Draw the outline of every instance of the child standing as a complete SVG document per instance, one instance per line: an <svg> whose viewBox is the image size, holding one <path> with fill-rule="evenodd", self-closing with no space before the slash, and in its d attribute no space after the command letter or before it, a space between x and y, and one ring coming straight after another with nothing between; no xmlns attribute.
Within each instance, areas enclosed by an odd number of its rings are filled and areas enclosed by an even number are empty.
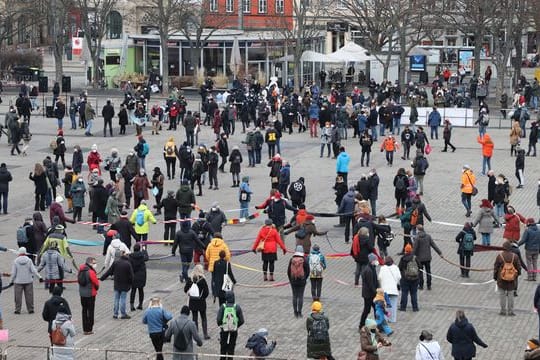
<svg viewBox="0 0 540 360"><path fill-rule="evenodd" d="M375 319L377 324L377 328L381 331L388 336L392 334L393 332L389 326L386 320L386 305L387 307L386 295L383 289L379 288L378 287L376 295L374 299L375 315Z"/></svg>

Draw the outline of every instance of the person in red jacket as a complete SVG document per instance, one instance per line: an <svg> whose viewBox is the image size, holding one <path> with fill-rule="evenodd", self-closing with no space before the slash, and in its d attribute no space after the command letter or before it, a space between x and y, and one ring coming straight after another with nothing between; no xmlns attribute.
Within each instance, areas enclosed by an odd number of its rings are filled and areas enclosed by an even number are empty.
<svg viewBox="0 0 540 360"><path fill-rule="evenodd" d="M66 225L66 222L73 223L75 223L75 220L66 217L62 207L62 203L65 199L61 196L59 195L55 198L55 202L52 203L49 210L50 212L50 220L52 224L55 216L59 218L59 224L63 225L65 229Z"/></svg>
<svg viewBox="0 0 540 360"><path fill-rule="evenodd" d="M91 170L95 168L99 169L98 170L99 175L101 176L101 173L100 164L102 160L101 156L97 149L97 145L93 144L91 148L91 151L88 156L87 159L88 168Z"/></svg>
<svg viewBox="0 0 540 360"><path fill-rule="evenodd" d="M262 256L264 281L274 281L274 264L277 259L277 248L278 244L283 251L284 256L287 251L279 233L273 224L272 219L265 219L265 225L260 229L256 239L252 247L252 251L255 253L260 250ZM269 269L269 277L266 276Z"/></svg>
<svg viewBox="0 0 540 360"><path fill-rule="evenodd" d="M78 278L79 282L79 293L81 298L82 312L82 323L84 335L89 335L93 334L94 316L95 301L99 287L99 279L97 278L96 271L97 263L95 257L88 257L85 263L79 267L79 274Z"/></svg>
<svg viewBox="0 0 540 360"><path fill-rule="evenodd" d="M505 227L503 235L503 239L511 241L516 242L520 240L520 222L524 224L526 223L525 217L520 214L516 212L513 206L507 206L507 213L504 217L505 221Z"/></svg>

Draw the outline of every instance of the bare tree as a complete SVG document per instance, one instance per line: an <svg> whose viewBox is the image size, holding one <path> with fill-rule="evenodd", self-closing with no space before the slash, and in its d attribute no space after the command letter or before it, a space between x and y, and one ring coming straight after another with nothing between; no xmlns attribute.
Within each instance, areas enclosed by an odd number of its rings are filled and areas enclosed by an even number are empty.
<svg viewBox="0 0 540 360"><path fill-rule="evenodd" d="M73 5L73 0L47 0L48 10L47 19L48 26L52 26L51 32L52 38L53 54L55 62L55 79L57 82L61 82L63 74L63 62L62 64L64 50L67 40L67 36L64 32L67 26L69 10Z"/></svg>
<svg viewBox="0 0 540 360"><path fill-rule="evenodd" d="M288 50L292 50L293 61L294 65L294 85L295 91L298 91L303 79L300 79L301 71L301 56L305 50L311 49L310 42L313 39L318 37L323 32L325 28L321 21L322 17L328 15L329 2L322 0L292 0L292 16L284 13L277 16L277 21L273 19L269 21L268 27L276 29L281 35ZM288 69L284 70L287 74Z"/></svg>
<svg viewBox="0 0 540 360"><path fill-rule="evenodd" d="M97 87L101 76L100 67L100 57L102 41L106 34L108 27L109 16L116 6L119 0L77 0L77 5L81 13L82 28L84 32L85 39L89 50L92 62L92 83L93 87ZM60 0L51 0L54 1L62 1Z"/></svg>

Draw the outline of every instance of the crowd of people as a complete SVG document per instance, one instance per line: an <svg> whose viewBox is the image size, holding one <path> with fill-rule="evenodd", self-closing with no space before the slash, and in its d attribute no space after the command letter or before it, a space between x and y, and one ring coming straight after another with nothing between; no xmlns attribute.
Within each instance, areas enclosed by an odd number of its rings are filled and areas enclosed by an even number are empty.
<svg viewBox="0 0 540 360"><path fill-rule="evenodd" d="M231 254L222 226L229 220L216 201L206 212L197 204L207 180L211 191L220 189L227 164L240 210L238 221L247 221L253 208L264 211L268 216L254 238L251 250L261 255L263 282L276 282L278 275L275 266L279 251L291 255L286 272L292 295L294 318L306 318L307 358L332 359L329 317L323 311L323 278L328 264L324 252L312 239L329 233L314 224L317 214L306 208L307 190L304 177L291 181L291 167L281 146L294 128L320 139L320 155L335 158L335 190L336 216L355 263L354 286L362 286L363 311L359 317L360 359L378 359L380 347L390 346L398 311L407 311L409 297L413 312L421 311L417 292L434 289L431 276L432 250L446 259L424 224L433 221L423 200L425 179L429 177L431 143L438 140L438 128L443 125L444 151L457 149L451 142L452 124L441 116L435 104L428 117L429 138L422 125L417 127L418 113L413 110L426 99L412 83L404 94L393 83L369 84L368 98L355 86L349 94L342 88L330 88L326 95L315 83L302 94L281 91L274 82L265 87L255 84L235 82L234 88L216 96L209 80L201 90L203 115L189 109L187 98L175 90L163 104L150 105L150 93L126 88L124 101L118 114L109 100L100 112L104 120L103 136L114 136L112 118L119 117L121 136L132 123L138 136L131 149L112 148L106 155L95 143L88 154L64 130L62 116L69 111L72 129L82 128L90 137L96 114L85 93L70 102L69 110L57 98L57 133L50 143L51 154L36 164L28 177L35 187L34 213L17 230L18 255L13 263L9 283L15 290L15 314L21 314L23 294L29 314L34 313L33 278L42 278L52 296L43 309L56 359L73 359L75 330L68 301L61 296L67 273L76 273L81 301L83 335L93 335L96 298L102 281L112 276L114 293L113 318L129 320L132 312L144 309L150 226L163 222L165 243L171 245L171 256L180 255L181 268L179 278L188 301L176 318L164 306L160 298L152 297L142 317L158 359L162 359L163 343L172 341L176 359L186 359L211 336L208 330L207 303L210 297L218 300L216 324L220 327L220 355L234 355L239 328L245 323L244 312L236 302ZM475 211L475 220L467 220L455 236L461 277L470 277L471 257L478 248L476 232L481 234L482 246L489 249L493 232L502 231L505 242L494 259L493 279L497 284L501 316L515 316L513 302L522 268L530 281L536 281L540 236L535 219L521 215L511 201L512 187L507 177L492 170L493 141L489 133L489 106L480 98L478 143L482 146L482 174L488 177L488 196L481 201L480 212L472 208L472 197L477 195L476 177L470 166L464 163L461 176L461 199L468 219ZM76 264L67 236L68 224L82 222L83 211L92 217L91 225L103 240L104 267L98 272L96 257L88 257L83 264ZM455 359L470 359L476 355L475 345L487 347L460 309L446 336ZM515 108L509 142L516 157L517 190L524 188L525 154L519 145L529 118L521 118L531 104L520 97ZM253 197L249 177L242 165L247 154L249 167L269 167L269 196L257 206L250 205ZM376 169L370 166L370 152L377 141L389 167L394 165L394 154L402 149L402 162L392 179L381 182ZM29 117L15 105L6 115L13 155L18 149L20 128L30 136ZM352 127L353 138L358 139L362 162L370 170L355 183L349 177L351 159L344 144ZM246 346L256 358L271 355L278 342L268 340L268 330L262 327L248 339ZM422 331L416 351L416 359L442 359L440 347L428 329ZM393 190L396 202L395 213L389 215L400 224L393 229L386 217L376 213L380 186ZM5 163L0 164L0 193L4 214L8 213L8 192L12 177ZM167 124L169 132L184 126L184 134L165 133L162 149L151 149L144 136L158 136ZM404 236L399 261L394 262L387 249L399 234ZM538 132L536 121L530 122L529 155L535 157ZM409 124L402 126L402 95L412 99ZM309 280L311 287L311 312L304 316L304 291ZM205 145L199 134L204 125L212 128L213 137ZM159 166L146 170L147 158L162 158L165 169ZM538 340L531 339L526 356L538 355ZM283 237L294 233L295 251L288 251ZM165 190L166 179L179 182L178 190ZM535 297L535 307L540 309L540 286ZM146 123L151 124L151 135L142 135ZM65 157L69 145L74 149L71 161ZM51 226L46 226L42 213L47 210ZM267 162L262 159L264 143L268 151ZM525 262L518 247L525 245ZM239 145L229 146L232 138Z"/></svg>

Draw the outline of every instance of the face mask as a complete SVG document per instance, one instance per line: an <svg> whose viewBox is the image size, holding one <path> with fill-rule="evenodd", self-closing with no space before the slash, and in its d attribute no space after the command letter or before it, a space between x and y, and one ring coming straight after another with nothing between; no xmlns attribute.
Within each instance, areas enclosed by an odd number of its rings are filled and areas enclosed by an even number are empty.
<svg viewBox="0 0 540 360"><path fill-rule="evenodd" d="M77 150L75 147L74 152L78 152L78 148Z"/></svg>
<svg viewBox="0 0 540 360"><path fill-rule="evenodd" d="M144 176L145 173L144 172L140 172L140 176Z"/></svg>
<svg viewBox="0 0 540 360"><path fill-rule="evenodd" d="M95 149L91 151L94 153L96 153L98 151Z"/></svg>
<svg viewBox="0 0 540 360"><path fill-rule="evenodd" d="M212 208L211 209L212 212L216 212L217 210L218 209L214 207Z"/></svg>
<svg viewBox="0 0 540 360"><path fill-rule="evenodd" d="M79 180L78 178L78 182L82 183L83 181L84 180L80 178Z"/></svg>
<svg viewBox="0 0 540 360"><path fill-rule="evenodd" d="M91 265L93 269L96 269L97 268L97 264L93 264Z"/></svg>

